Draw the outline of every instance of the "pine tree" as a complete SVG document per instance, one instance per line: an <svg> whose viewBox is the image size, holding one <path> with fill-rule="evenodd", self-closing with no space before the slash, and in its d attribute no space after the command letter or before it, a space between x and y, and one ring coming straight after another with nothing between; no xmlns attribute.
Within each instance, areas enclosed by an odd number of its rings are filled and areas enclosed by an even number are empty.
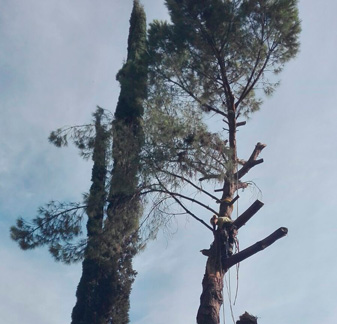
<svg viewBox="0 0 337 324"><path fill-rule="evenodd" d="M227 136L220 132L218 136L227 147L227 155L213 155L210 160L201 159L187 151L180 157L199 182L188 180L190 185L209 197L219 204L219 209L211 219L212 229L203 220L192 213L183 203L187 197L169 189L162 183L162 191L168 194L188 213L214 232L214 240L210 248L201 252L208 257L205 273L202 284L203 288L197 318L198 324L219 324L219 311L223 301L223 278L229 268L273 243L287 233L287 228L281 228L260 242L238 253L232 254L238 230L264 205L259 201L256 202L236 220L232 220L233 203L240 197L236 194L239 189L245 188L250 184L241 179L254 167L264 161L257 158L266 145L258 143L248 160L238 159L236 133L238 127L245 125L244 119L260 108L263 94L271 95L278 84L277 75L288 61L296 55L299 47L298 37L300 30L296 0L165 0L172 23L154 21L149 31L149 52L152 60L150 66L151 92L166 95L173 104L201 110L223 120ZM221 193L221 197L216 197L205 191L200 182L215 179L223 188L215 190ZM192 133L188 140L204 145L206 141L200 141ZM202 206L200 198L190 200L209 210L209 206ZM207 169L208 164L223 166L223 170L218 170L214 167ZM182 175L176 174L172 175L182 179ZM219 152L215 146L214 152Z"/></svg>

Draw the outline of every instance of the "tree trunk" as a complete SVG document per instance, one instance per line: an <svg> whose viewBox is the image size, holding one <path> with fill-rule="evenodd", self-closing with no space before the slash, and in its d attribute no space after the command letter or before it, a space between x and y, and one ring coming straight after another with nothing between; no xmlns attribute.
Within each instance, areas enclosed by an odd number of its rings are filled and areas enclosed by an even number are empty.
<svg viewBox="0 0 337 324"><path fill-rule="evenodd" d="M218 227L214 234L214 241L211 246L210 251L210 255L207 261L205 274L202 283L203 290L200 299L200 306L197 315L197 324L220 324L219 312L223 302L223 282L224 276L227 270L224 266L228 257L232 255L232 250L236 233L235 228L229 224L223 228ZM233 210L233 205L232 201L237 188L236 184L238 179L235 179L237 168L236 126L236 122L234 98L230 96L227 101L228 112L229 142L231 167L228 168L222 191L223 191L219 209L219 215L231 219L231 215Z"/></svg>

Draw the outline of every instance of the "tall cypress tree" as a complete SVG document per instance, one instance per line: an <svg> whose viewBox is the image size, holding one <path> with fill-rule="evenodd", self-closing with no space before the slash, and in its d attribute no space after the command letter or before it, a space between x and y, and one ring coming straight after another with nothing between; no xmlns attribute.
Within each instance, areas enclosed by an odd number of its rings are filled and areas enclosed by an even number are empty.
<svg viewBox="0 0 337 324"><path fill-rule="evenodd" d="M82 276L76 291L77 301L72 313L72 324L125 324L129 322L130 292L136 274L132 266L132 261L139 248L138 226L142 211L138 185L138 174L140 170L140 153L144 142L143 125L143 102L147 94L146 39L146 15L138 0L135 0L130 20L127 61L116 76L122 87L112 124L107 125L103 109L98 108L95 114L95 125L77 126L61 129L51 133L49 140L58 147L67 145L69 137L79 149L84 157L92 156L94 164L92 171L92 184L88 195L83 204L50 202L44 207L39 208L37 217L30 223L20 218L11 229L11 237L17 241L22 249L30 249L47 244L50 251L56 260L69 263L83 259L82 268ZM75 239L82 234L81 223L86 212L88 217L87 226L87 238L76 242ZM111 159L113 163L111 178L107 177L108 163ZM107 156L108 148L112 134L112 155Z"/></svg>
<svg viewBox="0 0 337 324"><path fill-rule="evenodd" d="M117 75L117 79L120 83L121 89L112 127L113 131L113 144L112 151L113 167L108 200L107 218L105 224L105 231L104 238L105 248L103 253L104 259L102 263L101 276L97 286L98 294L98 311L102 317L98 323L112 323L125 324L129 322L129 299L132 285L135 275L132 265L132 259L137 252L139 239L138 234L139 220L141 216L141 207L138 189L138 173L140 168L139 157L144 139L142 126L143 106L143 101L146 97L147 72L145 55L146 49L146 15L138 0L135 0L130 20L127 61Z"/></svg>
<svg viewBox="0 0 337 324"><path fill-rule="evenodd" d="M82 266L82 276L78 285L76 294L77 298L77 302L72 313L72 323L96 323L99 315L97 312L97 294L96 289L100 267L101 254L100 243L103 226L104 210L106 199L106 192L105 187L107 168L107 157L106 157L108 134L102 122L103 109L98 108L95 114L95 126L96 132L93 155L92 183L87 201L87 213L88 217L87 226L87 235L88 239L83 261Z"/></svg>
<svg viewBox="0 0 337 324"><path fill-rule="evenodd" d="M94 252L98 257L98 263L89 270L94 272L94 286L91 291L86 290L82 299L87 302L93 301L85 307L79 305L81 297L77 292L78 301L73 312L73 324L90 324L94 323L101 324L112 323L125 324L129 322L129 314L131 286L136 274L132 266L132 260L138 249L138 226L141 215L141 207L138 190L139 157L144 138L142 126L143 102L146 96L146 83L147 73L145 56L146 44L146 15L138 0L135 0L130 20L127 61L117 75L117 79L120 83L121 89L112 125L113 135L113 141L112 154L113 166L108 199L107 215L99 241L99 245ZM89 285L84 282L92 278L82 278L84 287Z"/></svg>

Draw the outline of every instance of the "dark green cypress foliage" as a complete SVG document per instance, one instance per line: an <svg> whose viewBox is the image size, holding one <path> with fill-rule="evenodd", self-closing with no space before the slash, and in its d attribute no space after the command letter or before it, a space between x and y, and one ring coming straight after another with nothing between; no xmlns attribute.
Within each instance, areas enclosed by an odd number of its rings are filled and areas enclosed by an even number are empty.
<svg viewBox="0 0 337 324"><path fill-rule="evenodd" d="M135 0L130 22L130 27L128 43L128 52L127 61L116 76L121 85L121 89L113 123L113 166L108 203L107 218L105 222L104 247L103 257L100 270L101 274L97 287L97 312L99 316L97 323L104 323L125 324L129 322L129 300L132 284L136 274L132 266L132 260L137 251L139 218L141 217L141 203L137 192L139 165L139 156L144 139L142 126L143 104L146 94L147 73L145 56L146 44L146 19L144 11L139 1Z"/></svg>
<svg viewBox="0 0 337 324"><path fill-rule="evenodd" d="M38 210L38 215L31 224L20 218L11 229L11 237L19 243L22 249L30 249L48 244L50 251L56 260L68 263L82 260L82 276L76 292L77 300L72 313L72 324L125 324L129 322L130 292L136 274L132 266L132 260L139 248L138 224L142 209L138 191L138 174L140 170L140 153L144 142L143 121L143 101L147 96L146 33L146 19L144 11L138 0L135 0L130 21L127 61L119 72L117 78L121 85L121 89L113 123L108 125L103 109L98 108L95 114L95 128L90 125L67 127L51 133L49 140L58 147L66 146L69 138L79 148L82 156L86 158L92 155L94 165L92 171L92 183L89 194L84 204L51 202ZM86 212L88 217L87 226L87 239L75 241L82 233L81 223ZM112 160L113 164L110 183L106 184L108 162ZM112 156L107 156L107 150L111 137L111 127L113 136Z"/></svg>
<svg viewBox="0 0 337 324"><path fill-rule="evenodd" d="M97 323L97 299L95 294L97 283L97 274L100 273L100 241L102 230L106 197L105 185L107 168L106 161L106 153L108 134L101 122L103 110L98 108L95 114L95 124L96 134L93 155L92 183L87 201L87 213L88 217L87 228L87 234L88 240L82 265L82 276L78 286L76 294L77 298L77 302L72 313L72 323L81 324Z"/></svg>

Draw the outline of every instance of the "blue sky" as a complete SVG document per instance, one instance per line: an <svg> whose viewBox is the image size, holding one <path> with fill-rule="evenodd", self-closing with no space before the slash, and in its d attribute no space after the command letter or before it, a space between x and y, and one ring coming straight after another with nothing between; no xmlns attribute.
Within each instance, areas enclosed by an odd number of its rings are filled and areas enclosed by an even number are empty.
<svg viewBox="0 0 337 324"><path fill-rule="evenodd" d="M0 318L2 323L66 324L70 322L71 310L75 302L75 291L81 272L81 265L67 266L54 262L44 248L23 253L9 238L9 228L18 216L33 217L37 207L51 199L77 201L89 187L91 164L81 160L74 148L58 149L50 145L47 140L50 131L61 126L86 123L97 105L114 110L119 91L115 76L126 56L126 45L132 1L109 0L61 0L0 0L0 105L1 109L0 132L0 259ZM259 317L259 324L316 323L334 324L337 316L337 267L335 247L337 243L336 190L337 177L335 169L337 161L336 139L337 101L337 37L336 2L332 0L319 1L301 0L299 6L302 23L301 50L296 59L289 63L281 76L281 85L272 98L266 99L262 108L239 133L239 153L242 158L248 157L257 142L267 143L267 147L262 154L265 162L254 169L247 177L257 183L262 192L247 190L241 194L239 209L240 214L258 197L266 205L239 233L241 249L268 235L280 226L289 227L289 235L266 250L242 263L240 267L238 300L233 309L236 318L246 310ZM134 324L194 323L197 310L206 259L199 253L200 249L208 247L212 239L208 231L191 220L182 217L173 228L174 236L160 235L134 262L139 273L132 292L131 319ZM166 10L160 0L142 0L149 20L166 18ZM236 274L233 270L230 282L234 296ZM231 322L229 308L225 308L226 322Z"/></svg>

